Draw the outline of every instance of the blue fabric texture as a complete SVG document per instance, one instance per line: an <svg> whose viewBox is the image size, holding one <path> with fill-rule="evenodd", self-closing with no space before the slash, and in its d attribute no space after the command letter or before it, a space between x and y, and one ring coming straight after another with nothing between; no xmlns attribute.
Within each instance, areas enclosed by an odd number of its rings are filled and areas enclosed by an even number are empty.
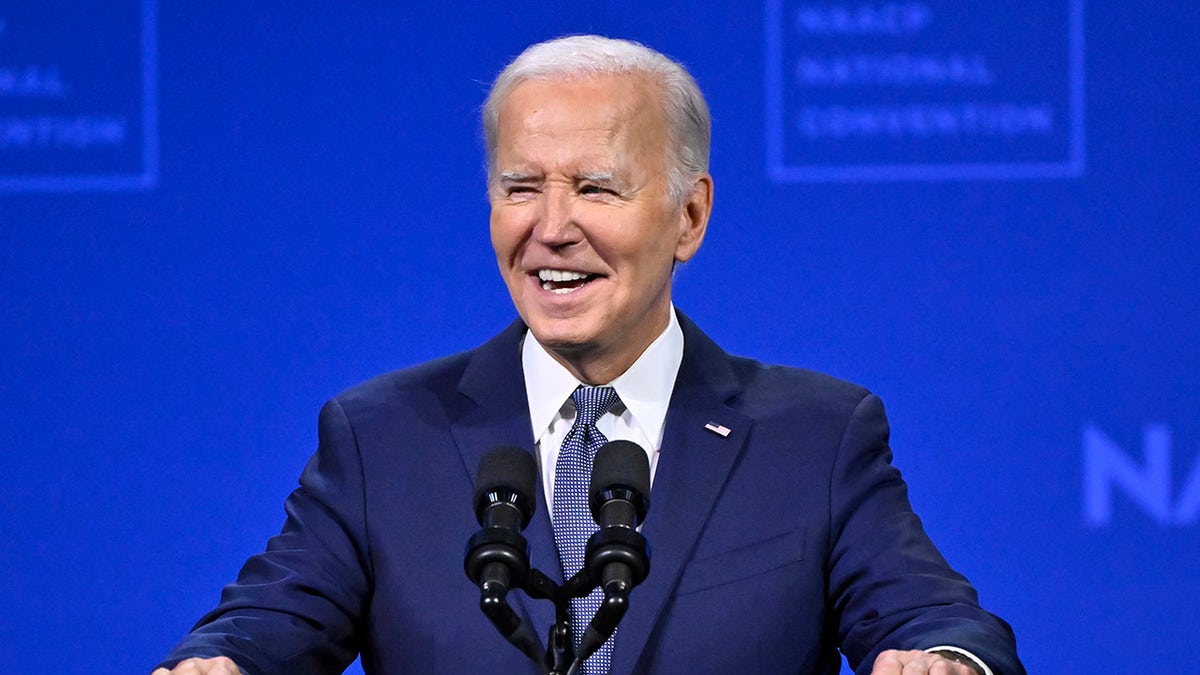
<svg viewBox="0 0 1200 675"><path fill-rule="evenodd" d="M588 538L599 529L589 509L588 497L594 457L607 440L596 426L597 419L611 408L618 398L613 387L580 387L571 395L577 413L574 422L563 441L556 465L553 501L553 528L564 579L569 579L584 566ZM573 638L578 650L584 629L599 608L603 598L603 592L597 587L588 596L570 600L570 613ZM607 675L610 669L615 634L581 665L584 675Z"/></svg>

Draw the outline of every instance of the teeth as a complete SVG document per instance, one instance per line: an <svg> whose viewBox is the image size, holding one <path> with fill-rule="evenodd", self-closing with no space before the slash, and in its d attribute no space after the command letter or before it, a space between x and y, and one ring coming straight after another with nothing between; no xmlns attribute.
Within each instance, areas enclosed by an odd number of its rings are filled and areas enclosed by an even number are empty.
<svg viewBox="0 0 1200 675"><path fill-rule="evenodd" d="M558 283L582 281L589 279L591 275L585 273L573 271L554 269L539 269L538 275L543 290L556 294L567 294L573 292L583 286L554 287Z"/></svg>
<svg viewBox="0 0 1200 675"><path fill-rule="evenodd" d="M548 281L559 282L580 280L585 278L589 275L583 273L571 271L551 269L542 269L538 271L539 279L544 282Z"/></svg>

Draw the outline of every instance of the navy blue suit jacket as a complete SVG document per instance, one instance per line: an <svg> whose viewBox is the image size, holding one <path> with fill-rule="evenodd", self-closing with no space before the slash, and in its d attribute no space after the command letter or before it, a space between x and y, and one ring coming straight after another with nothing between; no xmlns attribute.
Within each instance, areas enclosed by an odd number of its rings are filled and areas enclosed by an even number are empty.
<svg viewBox="0 0 1200 675"><path fill-rule="evenodd" d="M650 576L631 595L631 607L617 633L612 673L838 673L840 645L852 665L865 673L883 648L920 649L948 643L972 650L1000 674L1023 674L1008 625L979 608L973 588L944 562L913 514L899 472L891 466L887 424L880 400L862 388L812 372L730 357L682 315L685 353L671 400L644 533L652 545ZM465 542L478 528L470 505L475 471L482 453L501 444L533 448L520 359L520 322L476 350L376 378L329 401L320 414L319 447L286 504L287 523L263 553L249 560L214 612L207 614L164 664L192 656L230 655L247 673L339 672L361 651L367 673L537 673L523 655L503 640L478 609L478 592L462 571ZM534 566L561 581L549 520L540 489L538 510L526 531ZM553 619L551 603L511 594L515 607L542 637ZM710 421L729 428L727 437L704 428Z"/></svg>

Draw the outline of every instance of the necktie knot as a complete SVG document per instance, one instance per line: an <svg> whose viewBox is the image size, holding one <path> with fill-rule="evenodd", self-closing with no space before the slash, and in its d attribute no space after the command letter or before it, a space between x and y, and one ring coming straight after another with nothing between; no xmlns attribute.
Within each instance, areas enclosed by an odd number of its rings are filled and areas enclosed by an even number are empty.
<svg viewBox="0 0 1200 675"><path fill-rule="evenodd" d="M606 386L582 386L573 391L572 398L576 411L576 418L573 426L585 426L590 427L595 425L600 416L607 412L617 400L617 395L614 388Z"/></svg>

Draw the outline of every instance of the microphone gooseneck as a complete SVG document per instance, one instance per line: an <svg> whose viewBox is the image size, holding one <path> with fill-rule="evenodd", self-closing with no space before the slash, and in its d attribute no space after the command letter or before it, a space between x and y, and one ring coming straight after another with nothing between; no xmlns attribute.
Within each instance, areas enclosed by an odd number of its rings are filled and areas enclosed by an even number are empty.
<svg viewBox="0 0 1200 675"><path fill-rule="evenodd" d="M628 609L628 597L631 590L645 579L649 571L649 559L646 539L635 529L643 522L649 507L650 476L648 459L644 450L635 443L617 440L607 443L596 453L589 495L589 506L600 529L589 539L585 567L593 582L603 590L604 600L583 634L576 658L581 662L601 646L612 634Z"/></svg>
<svg viewBox="0 0 1200 675"><path fill-rule="evenodd" d="M473 498L474 513L482 529L468 540L464 560L464 569L468 578L480 588L480 608L506 639L535 661L540 661L538 640L507 602L509 589L523 587L530 572L529 547L521 532L529 523L535 510L534 490L537 484L537 467L533 456L521 448L500 447L486 453L480 461Z"/></svg>

